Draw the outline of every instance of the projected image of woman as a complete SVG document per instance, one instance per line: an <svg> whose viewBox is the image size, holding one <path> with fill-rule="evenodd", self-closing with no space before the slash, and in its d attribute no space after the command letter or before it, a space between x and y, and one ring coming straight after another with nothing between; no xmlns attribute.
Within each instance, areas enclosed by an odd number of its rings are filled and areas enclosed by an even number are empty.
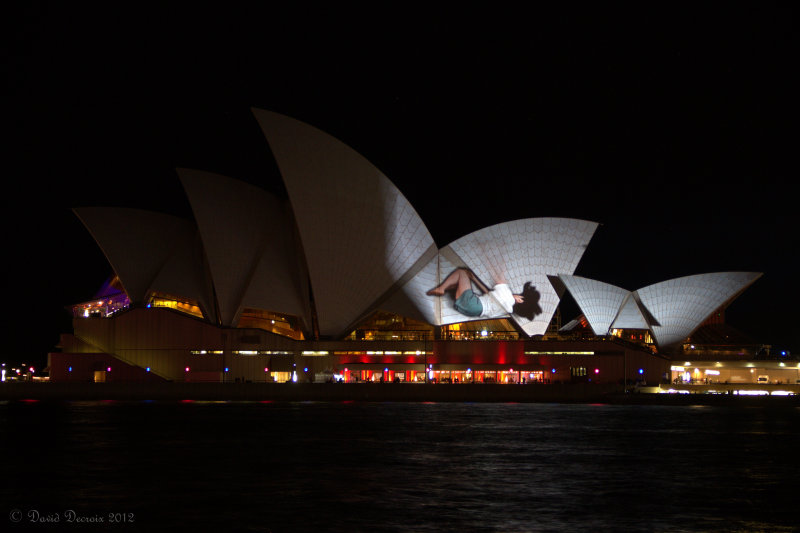
<svg viewBox="0 0 800 533"><path fill-rule="evenodd" d="M495 318L512 313L533 320L535 316L541 313L541 309L538 305L540 294L530 282L525 283L521 294L514 294L506 283L498 283L490 290L469 270L465 268L458 268L447 277L441 284L427 292L428 295L442 296L451 289L455 290L455 299L454 308L460 313L469 317L482 318ZM473 282L483 294L477 294L473 289Z"/></svg>

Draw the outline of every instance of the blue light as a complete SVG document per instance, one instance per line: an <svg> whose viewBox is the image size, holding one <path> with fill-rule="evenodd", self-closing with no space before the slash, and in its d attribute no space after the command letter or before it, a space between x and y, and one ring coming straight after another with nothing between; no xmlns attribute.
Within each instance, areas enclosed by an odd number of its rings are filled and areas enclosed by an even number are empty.
<svg viewBox="0 0 800 533"><path fill-rule="evenodd" d="M556 368L552 368L551 371L554 375L556 372Z"/></svg>
<svg viewBox="0 0 800 533"><path fill-rule="evenodd" d="M146 367L146 372L150 372L150 367Z"/></svg>
<svg viewBox="0 0 800 533"><path fill-rule="evenodd" d="M304 367L304 372L308 372L308 368L306 367Z"/></svg>
<svg viewBox="0 0 800 533"><path fill-rule="evenodd" d="M643 374L643 369L640 368L638 371L639 374Z"/></svg>
<svg viewBox="0 0 800 533"><path fill-rule="evenodd" d="M225 367L224 370L226 372L230 371L229 370L229 367Z"/></svg>
<svg viewBox="0 0 800 533"><path fill-rule="evenodd" d="M69 372L73 371L72 370L72 366L69 366L68 369Z"/></svg>

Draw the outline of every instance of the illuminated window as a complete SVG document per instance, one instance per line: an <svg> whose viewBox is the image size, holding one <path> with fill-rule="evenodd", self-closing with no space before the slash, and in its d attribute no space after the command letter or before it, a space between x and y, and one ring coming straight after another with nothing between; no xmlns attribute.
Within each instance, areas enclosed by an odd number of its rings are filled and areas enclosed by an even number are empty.
<svg viewBox="0 0 800 533"><path fill-rule="evenodd" d="M515 328L508 319L494 319L490 320L481 320L451 324L444 326L442 330L443 339L451 340L515 340L519 339L519 334Z"/></svg>
<svg viewBox="0 0 800 533"><path fill-rule="evenodd" d="M88 318L103 318L111 316L130 307L130 300L125 293L120 293L110 296L106 296L101 299L83 303L73 306L73 316L77 318L79 317Z"/></svg>
<svg viewBox="0 0 800 533"><path fill-rule="evenodd" d="M395 340L428 340L433 339L434 327L426 323L391 313L381 311L377 311L360 323L358 327L344 339L356 341Z"/></svg>
<svg viewBox="0 0 800 533"><path fill-rule="evenodd" d="M147 307L153 307L168 308L199 318L203 318L203 314L197 302L189 299L178 298L163 294L158 293L153 293Z"/></svg>
<svg viewBox="0 0 800 533"><path fill-rule="evenodd" d="M300 323L298 318L293 316L255 308L244 308L237 325L238 328L251 328L260 329L297 340L303 340L304 336L300 328Z"/></svg>

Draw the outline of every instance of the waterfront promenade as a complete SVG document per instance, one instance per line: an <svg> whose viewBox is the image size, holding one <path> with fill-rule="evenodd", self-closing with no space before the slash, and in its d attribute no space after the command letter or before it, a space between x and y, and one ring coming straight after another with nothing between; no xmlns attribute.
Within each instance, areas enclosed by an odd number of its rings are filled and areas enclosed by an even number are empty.
<svg viewBox="0 0 800 533"><path fill-rule="evenodd" d="M497 401L527 402L536 401L564 402L569 401L599 401L609 394L622 392L621 385L605 384L509 385L495 384L356 383L193 383L24 383L6 383L0 386L0 400L161 400L258 401L454 401L492 402Z"/></svg>
<svg viewBox="0 0 800 533"><path fill-rule="evenodd" d="M130 382L106 383L55 383L14 382L0 384L0 400L127 401L157 400L162 401L366 401L391 402L510 402L598 403L684 404L691 403L713 404L749 401L800 405L800 394L789 396L747 396L717 389L715 394L711 394L707 387L696 387L686 391L692 393L658 394L660 390L665 391L673 387L668 385L624 391L622 386L617 384L549 384L545 385L469 384L365 383L354 384L332 383L137 383ZM763 390L780 386L758 387Z"/></svg>

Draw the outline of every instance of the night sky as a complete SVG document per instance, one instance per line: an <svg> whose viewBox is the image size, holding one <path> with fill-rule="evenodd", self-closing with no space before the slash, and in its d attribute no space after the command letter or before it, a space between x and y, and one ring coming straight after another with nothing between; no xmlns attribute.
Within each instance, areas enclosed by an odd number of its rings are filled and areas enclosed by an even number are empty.
<svg viewBox="0 0 800 533"><path fill-rule="evenodd" d="M520 218L548 216L574 217L602 223L575 273L633 290L675 277L715 271L746 270L765 274L728 309L728 322L763 343L799 351L796 271L798 242L794 191L796 131L796 42L793 13L782 8L731 6L678 10L667 7L639 10L571 5L560 11L518 11L494 8L432 10L405 3L374 10L267 9L86 8L30 2L9 20L11 42L5 55L7 126L13 138L4 197L6 313L4 360L43 365L60 332L71 330L66 306L91 298L112 269L71 208L83 206L129 206L188 216L191 212L174 168L196 168L228 175L286 195L270 150L249 108L256 107L287 114L332 134L362 154L392 180L415 207L440 247L481 227Z"/></svg>

